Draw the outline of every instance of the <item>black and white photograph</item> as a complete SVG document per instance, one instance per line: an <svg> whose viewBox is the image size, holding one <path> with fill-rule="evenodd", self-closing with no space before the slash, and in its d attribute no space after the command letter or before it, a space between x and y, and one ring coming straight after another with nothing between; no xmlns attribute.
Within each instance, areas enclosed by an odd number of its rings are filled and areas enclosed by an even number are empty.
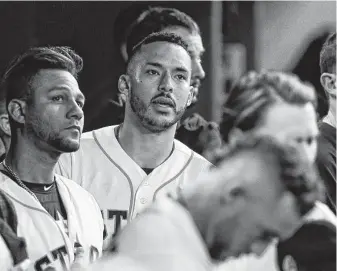
<svg viewBox="0 0 337 271"><path fill-rule="evenodd" d="M0 1L0 271L336 271L336 102L337 94L336 47L336 1L179 1Z"/></svg>

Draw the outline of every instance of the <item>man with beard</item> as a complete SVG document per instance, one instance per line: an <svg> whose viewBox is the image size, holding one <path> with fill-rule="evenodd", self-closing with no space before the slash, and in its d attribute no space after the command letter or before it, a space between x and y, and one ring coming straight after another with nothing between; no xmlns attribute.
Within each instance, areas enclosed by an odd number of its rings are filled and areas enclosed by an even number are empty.
<svg viewBox="0 0 337 271"><path fill-rule="evenodd" d="M192 88L190 84L192 65L191 57L186 44L179 36L169 33L156 33L147 37L134 47L129 59L126 73L120 76L118 84L119 91L127 97L123 124L107 127L84 134L81 141L81 148L77 152L61 156L59 163L59 173L75 181L95 196L102 210L108 232L107 244L111 244L110 240L122 226L132 219L155 199L169 192L173 194L188 181L194 181L203 170L210 166L209 162L174 138L177 123L192 100Z"/></svg>
<svg viewBox="0 0 337 271"><path fill-rule="evenodd" d="M307 161L297 149L285 146L276 142L269 137L255 137L249 136L238 141L236 146L232 149L219 152L215 160L216 167L201 175L199 179L186 185L176 200L169 197L159 199L122 230L116 239L117 257L123 256L141 264L148 271L175 271L186 270L201 271L212 270L212 261L218 262L229 258L251 253L260 255L275 237L282 239L288 238L301 226L303 216L310 211L319 195L321 184L313 165ZM115 257L96 263L107 268L99 270L110 270L114 267Z"/></svg>
<svg viewBox="0 0 337 271"><path fill-rule="evenodd" d="M103 242L103 222L99 208L93 197L76 183L54 173L54 168L61 154L65 152L72 152L78 150L84 121L82 108L84 104L84 97L78 86L77 77L82 68L82 58L68 47L39 47L30 49L12 61L2 80L1 86L6 93L7 106L12 137L10 147L6 157L0 166L0 188L8 197L14 205L18 219L17 231L19 236L25 239L28 255L31 262L28 270L65 270L87 264L101 254Z"/></svg>
<svg viewBox="0 0 337 271"><path fill-rule="evenodd" d="M197 104L201 83L205 77L205 72L202 65L202 56L205 51L203 44L200 30L198 24L187 14L177 9L173 8L156 6L143 8L144 4L138 4L138 3L119 13L114 24L114 41L126 63L133 47L147 36L156 32L164 32L173 33L182 36L187 44L192 57L192 67L191 84L193 87L193 98L191 104L187 107L190 108ZM195 112L191 117L187 111L183 123L178 122L177 131L175 138L182 142L194 151L206 157L213 148L221 146L221 138L219 130L215 123L206 121L203 117ZM96 119L89 124L91 128L106 126L113 124L118 124L122 122L124 117L125 95L119 92L117 95L117 101L111 101L108 107L102 111ZM133 22L130 18L136 17L135 14L139 15ZM106 114L110 114L109 118L101 117ZM140 12L140 5L142 8Z"/></svg>

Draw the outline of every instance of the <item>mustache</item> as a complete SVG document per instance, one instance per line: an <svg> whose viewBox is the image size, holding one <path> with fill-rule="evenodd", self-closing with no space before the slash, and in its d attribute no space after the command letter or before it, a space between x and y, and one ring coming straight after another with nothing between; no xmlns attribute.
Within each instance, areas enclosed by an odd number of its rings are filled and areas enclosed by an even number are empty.
<svg viewBox="0 0 337 271"><path fill-rule="evenodd" d="M176 103L174 99L172 97L170 93L165 93L163 94L159 94L155 96L151 99L151 103L153 102L155 103L158 98L170 99L170 100L172 103L175 109L176 105Z"/></svg>

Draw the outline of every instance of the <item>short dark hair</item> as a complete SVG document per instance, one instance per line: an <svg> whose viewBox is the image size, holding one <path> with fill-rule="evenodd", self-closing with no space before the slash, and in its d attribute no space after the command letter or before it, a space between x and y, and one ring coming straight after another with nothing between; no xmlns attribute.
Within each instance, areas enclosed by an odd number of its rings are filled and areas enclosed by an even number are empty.
<svg viewBox="0 0 337 271"><path fill-rule="evenodd" d="M239 139L234 146L224 146L221 150L214 154L212 161L215 166L217 166L223 162L232 158L243 151L251 151L261 154L261 158L271 165L272 161L279 168L279 179L282 183L285 189L293 194L297 200L300 214L304 215L312 209L316 200L320 200L324 198L324 187L322 182L318 175L316 167L295 147L278 142L276 139L268 136L254 136L250 135Z"/></svg>
<svg viewBox="0 0 337 271"><path fill-rule="evenodd" d="M156 42L166 42L174 44L180 46L191 56L190 52L189 52L187 43L183 40L183 38L177 35L176 34L163 32L164 33L153 33L148 36L133 47L130 55L128 60L128 64L130 63L133 57L141 48L144 45Z"/></svg>
<svg viewBox="0 0 337 271"><path fill-rule="evenodd" d="M149 7L148 9L141 13L134 23L130 26L129 31L126 38L126 44L128 57L129 59L133 47L142 40L149 35L156 32L159 32L169 27L182 27L186 29L192 33L196 33L200 34L200 30L196 22L188 15L174 8L154 7Z"/></svg>
<svg viewBox="0 0 337 271"><path fill-rule="evenodd" d="M333 73L334 71L333 70L336 65L336 33L331 33L328 37L324 43L320 52L320 69L321 73L327 72L329 73Z"/></svg>
<svg viewBox="0 0 337 271"><path fill-rule="evenodd" d="M228 142L228 137L231 130L236 127L243 131L248 131L256 127L260 122L267 108L278 101L283 101L292 104L301 104L312 103L315 109L317 106L316 92L313 86L309 83L301 81L297 76L281 72L271 71L263 71L259 73L255 72L249 72L238 80L231 90L223 106L223 112L222 121L220 125L220 130L225 142Z"/></svg>
<svg viewBox="0 0 337 271"><path fill-rule="evenodd" d="M59 69L67 71L73 75L77 80L78 74L82 69L83 65L83 59L70 48L62 46L57 47L34 47L14 58L5 72L1 81L1 90L6 94L7 106L12 99L18 99L29 100L31 93L31 85L32 81L39 71L45 69Z"/></svg>

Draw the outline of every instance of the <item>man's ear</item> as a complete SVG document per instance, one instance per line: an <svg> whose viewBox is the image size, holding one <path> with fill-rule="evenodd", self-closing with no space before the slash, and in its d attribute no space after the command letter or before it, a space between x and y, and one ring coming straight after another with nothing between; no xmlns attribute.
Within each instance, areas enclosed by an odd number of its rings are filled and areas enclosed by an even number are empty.
<svg viewBox="0 0 337 271"><path fill-rule="evenodd" d="M190 86L190 89L187 101L187 107L190 106L194 98L195 93L194 88L193 86Z"/></svg>
<svg viewBox="0 0 337 271"><path fill-rule="evenodd" d="M118 82L118 89L120 93L121 94L127 96L129 95L129 91L131 90L131 83L129 75L124 74L120 76Z"/></svg>
<svg viewBox="0 0 337 271"><path fill-rule="evenodd" d="M11 132L9 122L8 114L1 114L0 117L0 128L6 135L10 137L11 136Z"/></svg>
<svg viewBox="0 0 337 271"><path fill-rule="evenodd" d="M333 74L327 73L323 73L322 75L321 73L320 80L321 84L326 91L332 96L336 96L336 76Z"/></svg>
<svg viewBox="0 0 337 271"><path fill-rule="evenodd" d="M23 124L25 123L26 109L27 109L26 106L27 106L26 102L18 99L14 99L10 101L8 105L8 114L14 121L18 123Z"/></svg>

